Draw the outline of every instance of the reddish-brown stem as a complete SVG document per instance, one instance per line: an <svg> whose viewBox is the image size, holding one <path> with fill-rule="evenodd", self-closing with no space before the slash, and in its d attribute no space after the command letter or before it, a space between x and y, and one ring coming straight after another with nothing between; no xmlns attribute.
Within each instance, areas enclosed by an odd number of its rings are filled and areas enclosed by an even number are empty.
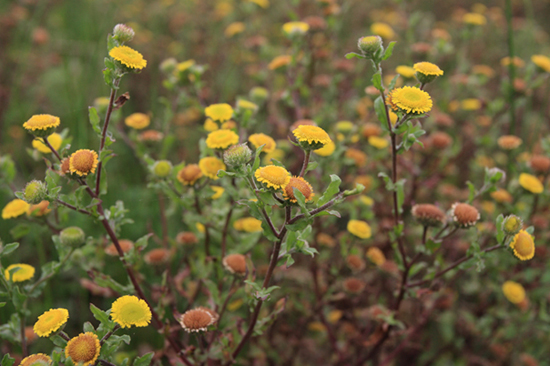
<svg viewBox="0 0 550 366"><path fill-rule="evenodd" d="M20 313L20 330L22 354L23 359L24 358L28 356L27 343L25 331L25 317L24 315Z"/></svg>
<svg viewBox="0 0 550 366"><path fill-rule="evenodd" d="M228 230L230 221L233 211L233 202L231 202L231 207L226 217L222 233L221 244L221 253L220 264L221 262L225 256L226 252L226 246Z"/></svg>
<svg viewBox="0 0 550 366"><path fill-rule="evenodd" d="M113 329L106 334L104 336L100 341L100 342L101 347L105 342L107 340L119 329L120 329L120 326L117 324L116 324Z"/></svg>
<svg viewBox="0 0 550 366"><path fill-rule="evenodd" d="M106 114L102 131L102 135L98 155L100 155L104 148L109 124L113 110L114 103L117 89L113 88L111 91L110 95L108 108ZM100 184L102 169L102 161L99 161L97 169L96 182L95 193L98 197L100 193ZM121 79L116 79L113 86L118 87Z"/></svg>
<svg viewBox="0 0 550 366"><path fill-rule="evenodd" d="M80 209L72 205L61 200L57 199L56 202L75 211L88 215L92 215L91 214L90 212L86 210Z"/></svg>
<svg viewBox="0 0 550 366"><path fill-rule="evenodd" d="M432 282L433 280L442 276L451 270L455 268L461 264L473 258L475 255L468 255L456 261L447 268L436 273L432 279L428 279L406 284L406 287L409 288L420 286ZM485 253L505 247L499 244L482 250Z"/></svg>
<svg viewBox="0 0 550 366"><path fill-rule="evenodd" d="M43 138L44 142L52 152L57 158L61 163L62 160L60 156L56 150L57 149L54 149L48 140L48 139L49 138L45 137Z"/></svg>
<svg viewBox="0 0 550 366"><path fill-rule="evenodd" d="M306 150L305 153L305 155L302 167L300 173L299 177L303 177L307 169L307 167L309 163L311 152L311 150Z"/></svg>

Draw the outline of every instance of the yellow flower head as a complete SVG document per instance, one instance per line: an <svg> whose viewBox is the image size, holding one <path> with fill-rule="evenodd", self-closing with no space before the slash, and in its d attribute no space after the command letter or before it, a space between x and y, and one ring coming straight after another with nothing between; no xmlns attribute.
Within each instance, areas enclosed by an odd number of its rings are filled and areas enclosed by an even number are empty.
<svg viewBox="0 0 550 366"><path fill-rule="evenodd" d="M268 65L268 69L270 70L274 70L287 65L290 64L292 59L290 55L282 55L274 58Z"/></svg>
<svg viewBox="0 0 550 366"><path fill-rule="evenodd" d="M305 180L301 177L294 176L290 178L289 182L283 189L283 195L285 199L296 204L297 200L294 194L294 189L296 189L302 193L305 198L305 202L311 201L314 195L312 186Z"/></svg>
<svg viewBox="0 0 550 366"><path fill-rule="evenodd" d="M311 149L315 150L319 149L332 141L326 131L319 127L310 125L301 125L293 131L294 135L304 149Z"/></svg>
<svg viewBox="0 0 550 366"><path fill-rule="evenodd" d="M479 26L487 24L486 23L486 17L481 14L475 13L467 13L463 15L462 21L467 24L475 25L479 25Z"/></svg>
<svg viewBox="0 0 550 366"><path fill-rule="evenodd" d="M143 129L149 126L150 124L150 118L147 114L141 113L134 113L129 116L125 118L125 124L129 127L136 129Z"/></svg>
<svg viewBox="0 0 550 366"><path fill-rule="evenodd" d="M42 137L50 135L56 127L60 126L60 121L59 117L54 116L47 114L42 114L40 115L34 115L27 121L23 124L23 128L30 132L36 136Z"/></svg>
<svg viewBox="0 0 550 366"><path fill-rule="evenodd" d="M507 67L512 63L517 67L522 68L525 66L525 61L524 61L520 58L516 56L515 55L512 59L508 56L502 58L500 62L502 66Z"/></svg>
<svg viewBox="0 0 550 366"><path fill-rule="evenodd" d="M367 239L371 237L372 233L371 229L367 222L360 220L350 220L347 225L347 230L352 234L362 239Z"/></svg>
<svg viewBox="0 0 550 366"><path fill-rule="evenodd" d="M260 182L265 184L268 188L272 188L276 190L282 188L288 184L290 180L290 173L284 168L272 165L268 166L262 167L256 170L255 175L256 179Z"/></svg>
<svg viewBox="0 0 550 366"><path fill-rule="evenodd" d="M270 4L269 1L270 0L247 0L250 2L254 3L263 8L268 8Z"/></svg>
<svg viewBox="0 0 550 366"><path fill-rule="evenodd" d="M14 218L22 215L26 213L30 206L28 203L23 200L19 199L14 199L5 206L2 211L2 219L6 220L7 219Z"/></svg>
<svg viewBox="0 0 550 366"><path fill-rule="evenodd" d="M395 35L394 31L388 24L380 22L376 22L371 25L370 29L372 33L381 37L385 39L393 39Z"/></svg>
<svg viewBox="0 0 550 366"><path fill-rule="evenodd" d="M495 74L495 70L489 66L485 65L475 65L472 67L472 71L474 74L483 75L489 78L493 77Z"/></svg>
<svg viewBox="0 0 550 366"><path fill-rule="evenodd" d="M444 74L443 70L442 70L436 65L432 63L428 62L420 62L414 64L413 69L417 72L424 75L431 76L431 75L440 76Z"/></svg>
<svg viewBox="0 0 550 366"><path fill-rule="evenodd" d="M335 142L331 141L330 142L323 146L322 148L314 150L312 151L316 154L324 157L329 156L333 154L336 148Z"/></svg>
<svg viewBox="0 0 550 366"><path fill-rule="evenodd" d="M505 135L498 138L497 143L501 148L507 150L511 150L515 149L521 145L522 143L522 139L516 136L512 135Z"/></svg>
<svg viewBox="0 0 550 366"><path fill-rule="evenodd" d="M261 133L256 133L258 134L253 134L249 136L248 141L257 149L259 146L264 145L262 152L266 153L270 153L274 151L276 147L276 143L274 139L271 137L265 134Z"/></svg>
<svg viewBox="0 0 550 366"><path fill-rule="evenodd" d="M236 230L240 231L244 231L249 233L256 232L260 232L263 230L261 226L262 225L262 221L252 217L247 217L236 220L233 224L233 226Z"/></svg>
<svg viewBox="0 0 550 366"><path fill-rule="evenodd" d="M147 304L144 300L136 298L136 296L127 295L118 298L112 305L110 317L123 328L128 328L133 325L137 327L145 327L150 323L152 314Z"/></svg>
<svg viewBox="0 0 550 366"><path fill-rule="evenodd" d="M405 86L405 87L394 89L388 96L387 102L394 111L402 110L407 113L416 114L421 114L429 112L432 108L432 101L430 95L426 92L416 87Z"/></svg>
<svg viewBox="0 0 550 366"><path fill-rule="evenodd" d="M302 35L306 33L309 29L310 28L308 23L296 21L294 22L288 22L283 25L283 30L285 34L290 35Z"/></svg>
<svg viewBox="0 0 550 366"><path fill-rule="evenodd" d="M127 46L117 46L110 50L109 54L114 60L118 61L123 64L127 67L133 69L137 69L139 70L145 68L147 64L147 62L140 53Z"/></svg>
<svg viewBox="0 0 550 366"><path fill-rule="evenodd" d="M337 131L341 133L347 133L353 131L354 127L354 123L350 121L338 121L335 126Z"/></svg>
<svg viewBox="0 0 550 366"><path fill-rule="evenodd" d="M550 72L550 58L546 56L542 55L533 55L531 58L532 62L539 68L546 72Z"/></svg>
<svg viewBox="0 0 550 366"><path fill-rule="evenodd" d="M413 78L416 72L415 68L409 66L401 65L395 69L395 72L406 78Z"/></svg>
<svg viewBox="0 0 550 366"><path fill-rule="evenodd" d="M187 165L178 172L177 177L178 181L185 185L193 185L196 181L202 177L202 171L197 164L190 164L188 165Z"/></svg>
<svg viewBox="0 0 550 366"><path fill-rule="evenodd" d="M223 122L228 120L232 118L233 113L233 109L229 104L225 103L221 103L219 104L214 104L209 106L205 108L205 115L215 121Z"/></svg>
<svg viewBox="0 0 550 366"><path fill-rule="evenodd" d="M513 198L509 192L503 189L499 189L495 191L490 193L491 197L496 201L500 203L511 203L513 200Z"/></svg>
<svg viewBox="0 0 550 366"><path fill-rule="evenodd" d="M43 142L43 138L37 138L39 139L34 139L32 142L32 146L37 150L42 153L47 154L52 152L48 146ZM60 147L62 143L62 136L57 133L53 133L47 137L48 141L53 148L55 150L59 150Z"/></svg>
<svg viewBox="0 0 550 366"><path fill-rule="evenodd" d="M376 136L372 136L368 138L368 143L372 146L378 149L385 149L388 145L389 143L387 139L380 137Z"/></svg>
<svg viewBox="0 0 550 366"><path fill-rule="evenodd" d="M199 167L203 174L213 180L219 179L217 174L219 170L226 170L226 165L220 159L213 157L204 157L199 162Z"/></svg>
<svg viewBox="0 0 550 366"><path fill-rule="evenodd" d="M75 173L80 176L84 176L95 173L98 163L98 156L96 152L92 150L82 149L77 151L70 156L69 165L70 172L74 174Z"/></svg>
<svg viewBox="0 0 550 366"><path fill-rule="evenodd" d="M535 252L535 246L533 238L529 233L524 230L520 230L520 232L515 235L511 243L510 242L510 247L513 251L514 255L519 259L523 261L533 259Z"/></svg>
<svg viewBox="0 0 550 366"><path fill-rule="evenodd" d="M366 255L368 259L376 265L381 266L385 263L386 259L383 253L379 248L375 247L370 247L367 251Z"/></svg>
<svg viewBox="0 0 550 366"><path fill-rule="evenodd" d="M521 173L519 177L519 184L525 189L531 192L531 193L538 194L542 193L544 189L543 185L538 178L530 174L525 173Z"/></svg>
<svg viewBox="0 0 550 366"><path fill-rule="evenodd" d="M226 129L222 129L211 132L206 139L206 144L209 148L214 149L225 149L232 145L236 145L239 141L239 137L234 131Z"/></svg>
<svg viewBox="0 0 550 366"><path fill-rule="evenodd" d="M190 59L177 64L176 69L177 72L182 73L186 71L190 68L196 64L195 60L191 59Z"/></svg>
<svg viewBox="0 0 550 366"><path fill-rule="evenodd" d="M5 269L4 274L7 280L10 280L10 274L10 270L16 269L18 270L13 273L13 277L11 279L14 282L22 282L30 279L34 276L35 268L27 264L17 263L19 264L13 264L9 266Z"/></svg>
<svg viewBox="0 0 550 366"><path fill-rule="evenodd" d="M201 233L205 233L206 229L205 225L201 223L199 223L199 222L195 224L196 229Z"/></svg>
<svg viewBox="0 0 550 366"><path fill-rule="evenodd" d="M38 354L34 354L27 357L22 360L19 366L50 366L52 363L52 359L47 355L40 353Z"/></svg>
<svg viewBox="0 0 550 366"><path fill-rule="evenodd" d="M206 131L211 132L218 130L219 128L218 124L210 119L211 118L207 118L203 126Z"/></svg>
<svg viewBox="0 0 550 366"><path fill-rule="evenodd" d="M482 103L479 99L471 98L467 98L469 99L465 99L460 102L461 108L464 110L471 111L478 110L482 107Z"/></svg>
<svg viewBox="0 0 550 366"><path fill-rule="evenodd" d="M37 321L33 327L34 332L40 337L49 337L53 333L57 332L67 321L69 317L69 313L67 309L61 308L51 309L45 312L39 316Z"/></svg>
<svg viewBox="0 0 550 366"><path fill-rule="evenodd" d="M70 357L75 364L81 363L84 366L90 366L94 365L100 353L100 343L97 335L91 332L86 332L68 341L65 350L65 354L68 359Z"/></svg>
<svg viewBox="0 0 550 366"><path fill-rule="evenodd" d="M242 33L245 29L245 24L242 22L235 22L228 25L224 32L225 36L229 38L232 37L237 34Z"/></svg>
<svg viewBox="0 0 550 366"><path fill-rule="evenodd" d="M214 192L214 193L210 198L213 200L220 198L223 194L225 190L223 187L219 186L211 185L210 187Z"/></svg>
<svg viewBox="0 0 550 366"><path fill-rule="evenodd" d="M512 281L506 281L502 286L503 293L508 300L514 304L519 304L524 301L526 297L525 290L522 285L516 282Z"/></svg>
<svg viewBox="0 0 550 366"><path fill-rule="evenodd" d="M263 158L263 163L267 165L271 165L273 164L272 159L279 160L277 161L282 161L285 156L285 150L275 148L272 152L267 153Z"/></svg>

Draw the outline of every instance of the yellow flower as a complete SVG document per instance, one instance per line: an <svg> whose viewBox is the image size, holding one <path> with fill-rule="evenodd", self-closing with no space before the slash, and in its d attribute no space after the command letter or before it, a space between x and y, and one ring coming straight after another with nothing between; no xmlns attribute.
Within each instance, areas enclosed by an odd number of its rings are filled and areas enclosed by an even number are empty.
<svg viewBox="0 0 550 366"><path fill-rule="evenodd" d="M550 58L546 56L542 55L533 55L531 58L532 62L538 67L546 72L550 72Z"/></svg>
<svg viewBox="0 0 550 366"><path fill-rule="evenodd" d="M47 355L40 353L38 354L34 354L27 357L23 359L19 365L20 366L48 366L52 364L52 359Z"/></svg>
<svg viewBox="0 0 550 366"><path fill-rule="evenodd" d="M305 202L310 201L314 195L312 186L306 181L301 177L297 177L295 176L290 178L288 184L283 187L283 195L285 199L296 204L297 200L294 194L294 189L296 189L302 193L305 198Z"/></svg>
<svg viewBox="0 0 550 366"><path fill-rule="evenodd" d="M502 58L500 63L502 64L500 65L507 67L511 62L517 67L522 68L525 66L525 62L520 58L516 56L515 55L511 60L509 56L505 56L507 57Z"/></svg>
<svg viewBox="0 0 550 366"><path fill-rule="evenodd" d="M347 225L347 230L352 234L362 239L367 239L371 237L372 233L370 226L364 221L360 220L350 220Z"/></svg>
<svg viewBox="0 0 550 366"><path fill-rule="evenodd" d="M13 264L9 266L5 269L4 274L7 280L10 280L10 270L17 269L13 274L12 281L15 282L22 282L30 279L34 276L35 268L27 264L17 263L19 264Z"/></svg>
<svg viewBox="0 0 550 366"><path fill-rule="evenodd" d="M291 63L291 56L289 55L282 55L274 58L268 65L268 69L270 70L274 70L287 65Z"/></svg>
<svg viewBox="0 0 550 366"><path fill-rule="evenodd" d="M266 153L270 153L274 151L276 147L276 143L274 139L271 137L265 134L261 133L256 133L258 134L253 134L249 136L248 141L257 149L259 146L264 145L262 152Z"/></svg>
<svg viewBox="0 0 550 366"><path fill-rule="evenodd" d="M31 131L35 134L39 133L42 138L44 136L41 134L49 135L53 129L60 125L60 121L59 117L54 116L47 114L43 114L39 115L34 115L27 121L22 125L27 131Z"/></svg>
<svg viewBox="0 0 550 366"><path fill-rule="evenodd" d="M460 102L461 104L461 109L471 111L475 110L479 110L480 109L482 105L480 99L470 98L469 99L465 99Z"/></svg>
<svg viewBox="0 0 550 366"><path fill-rule="evenodd" d="M136 69L142 69L147 66L147 62L140 53L127 46L117 46L110 50L109 55L114 59L118 61L123 64L129 68Z"/></svg>
<svg viewBox="0 0 550 366"><path fill-rule="evenodd" d="M495 73L494 69L489 66L485 65L475 65L472 67L472 71L474 74L478 74L483 75L489 78L493 77L495 74Z"/></svg>
<svg viewBox="0 0 550 366"><path fill-rule="evenodd" d="M263 8L268 8L270 4L269 1L270 0L247 0L250 2L254 3Z"/></svg>
<svg viewBox="0 0 550 366"><path fill-rule="evenodd" d="M118 298L112 305L110 317L123 328L129 328L133 325L137 327L142 327L146 326L150 323L152 315L148 305L145 301L136 297L136 296L127 295Z"/></svg>
<svg viewBox="0 0 550 366"><path fill-rule="evenodd" d="M177 64L176 69L177 72L183 72L195 65L195 60L191 59Z"/></svg>
<svg viewBox="0 0 550 366"><path fill-rule="evenodd" d="M337 131L343 133L351 132L354 128L354 126L353 122L349 121L338 121L335 126Z"/></svg>
<svg viewBox="0 0 550 366"><path fill-rule="evenodd" d="M282 188L288 184L290 180L290 173L284 168L276 166L265 166L267 167L262 167L256 170L255 175L256 179L260 182L265 184L269 188L278 189Z"/></svg>
<svg viewBox="0 0 550 366"><path fill-rule="evenodd" d="M316 150L331 142L332 141L328 134L321 128L316 126L308 125L301 125L292 132L296 138L301 144L302 147L307 148L312 148Z"/></svg>
<svg viewBox="0 0 550 366"><path fill-rule="evenodd" d="M375 247L370 247L367 251L366 255L368 259L376 265L381 266L385 263L386 259L383 253L379 248Z"/></svg>
<svg viewBox="0 0 550 366"><path fill-rule="evenodd" d="M22 215L26 213L30 206L28 203L20 199L14 199L5 206L2 211L2 219L6 220L7 219L14 218Z"/></svg>
<svg viewBox="0 0 550 366"><path fill-rule="evenodd" d="M510 242L510 247L513 251L514 255L519 259L524 261L525 260L529 260L533 258L535 253L535 247L533 237L529 233L522 229L518 234L515 235L511 243Z"/></svg>
<svg viewBox="0 0 550 366"><path fill-rule="evenodd" d="M201 223L196 223L195 226L197 230L201 233L205 233L206 229L205 225Z"/></svg>
<svg viewBox="0 0 550 366"><path fill-rule="evenodd" d="M366 206L372 206L374 204L374 200L370 197L365 195L360 195L359 198L360 202Z"/></svg>
<svg viewBox="0 0 550 366"><path fill-rule="evenodd" d="M209 148L214 149L225 149L230 146L239 143L239 137L236 133L231 130L224 129L220 129L212 132L209 134L206 140L206 144Z"/></svg>
<svg viewBox="0 0 550 366"><path fill-rule="evenodd" d="M498 138L497 143L501 148L507 150L511 150L515 149L521 145L522 143L522 139L514 135L505 135Z"/></svg>
<svg viewBox="0 0 550 366"><path fill-rule="evenodd" d="M322 147L323 148L317 149L312 151L318 155L323 156L325 156L324 157L332 155L334 153L336 146L334 142L331 141Z"/></svg>
<svg viewBox="0 0 550 366"><path fill-rule="evenodd" d="M147 114L141 113L134 113L129 116L125 118L125 124L129 127L136 129L143 129L149 126L150 124L150 118Z"/></svg>
<svg viewBox="0 0 550 366"><path fill-rule="evenodd" d="M43 138L33 139L32 144L33 148L37 149L38 151L42 153L47 154L52 152L48 146L43 142ZM48 141L53 148L55 150L59 150L60 147L62 143L62 136L57 133L53 133L47 137Z"/></svg>
<svg viewBox="0 0 550 366"><path fill-rule="evenodd" d="M544 189L543 185L538 178L530 174L525 173L521 173L519 177L519 184L525 189L535 194L539 194L543 192Z"/></svg>
<svg viewBox="0 0 550 366"><path fill-rule="evenodd" d="M373 34L378 35L385 39L393 39L395 35L395 33L391 27L388 24L380 22L376 22L371 25L370 29Z"/></svg>
<svg viewBox="0 0 550 366"><path fill-rule="evenodd" d="M244 110L250 110L254 112L258 110L258 105L250 101L243 99L239 99L236 105L237 109Z"/></svg>
<svg viewBox="0 0 550 366"><path fill-rule="evenodd" d="M511 203L513 200L513 198L509 192L503 189L497 189L499 190L490 193L491 197L496 201L500 203Z"/></svg>
<svg viewBox="0 0 550 366"><path fill-rule="evenodd" d="M229 38L232 37L237 34L242 33L245 29L245 24L242 22L235 22L228 25L224 32L225 36Z"/></svg>
<svg viewBox="0 0 550 366"><path fill-rule="evenodd" d="M388 100L387 102L394 111L401 110L407 112L405 113L421 114L429 112L432 108L432 101L430 95L426 92L416 87L404 86L406 87L394 89L388 96Z"/></svg>
<svg viewBox="0 0 550 366"><path fill-rule="evenodd" d="M283 31L288 35L301 34L305 34L309 29L309 24L304 22L294 21L296 22L288 22L283 25Z"/></svg>
<svg viewBox="0 0 550 366"><path fill-rule="evenodd" d="M218 180L217 174L219 170L226 170L226 165L220 159L213 157L205 157L200 160L198 165L202 173L203 174L213 180Z"/></svg>
<svg viewBox="0 0 550 366"><path fill-rule="evenodd" d="M330 323L334 324L339 321L338 320L342 318L343 314L343 312L339 310L333 310L327 315L327 319Z"/></svg>
<svg viewBox="0 0 550 366"><path fill-rule="evenodd" d="M420 63L415 63L413 67L415 71L421 74L429 76L440 76L444 74L443 70L442 70L436 65L432 63L428 62L418 62Z"/></svg>
<svg viewBox="0 0 550 366"><path fill-rule="evenodd" d="M70 156L69 163L69 168L71 173L75 173L81 176L85 176L91 173L95 173L96 168L98 164L98 156L95 151L84 149L82 149L77 151Z"/></svg>
<svg viewBox="0 0 550 366"><path fill-rule="evenodd" d="M67 309L61 308L51 309L45 312L39 316L37 321L33 327L34 332L40 337L47 337L51 334L59 330L67 321L69 317L69 313Z"/></svg>
<svg viewBox="0 0 550 366"><path fill-rule="evenodd" d="M389 144L387 140L387 139L376 136L370 136L368 139L368 143L378 149L385 149L388 145Z"/></svg>
<svg viewBox="0 0 550 366"><path fill-rule="evenodd" d="M221 103L219 104L214 104L209 106L205 108L205 115L215 121L223 122L228 120L232 117L233 113L233 108L229 104L225 103Z"/></svg>
<svg viewBox="0 0 550 366"><path fill-rule="evenodd" d="M267 153L263 158L263 163L267 165L271 165L273 164L272 159L279 160L277 161L282 161L285 155L285 150L275 148L272 152Z"/></svg>
<svg viewBox="0 0 550 366"><path fill-rule="evenodd" d="M237 230L240 231L244 231L249 233L256 232L260 232L263 230L261 226L262 225L262 221L252 217L245 217L247 218L242 218L237 220L233 223L233 227Z"/></svg>
<svg viewBox="0 0 550 366"><path fill-rule="evenodd" d="M218 124L211 119L209 118L207 118L203 126L206 131L211 132L218 130L219 128Z"/></svg>
<svg viewBox="0 0 550 366"><path fill-rule="evenodd" d="M413 78L416 72L416 71L413 67L402 65L400 65L395 69L396 73L397 73L406 78Z"/></svg>
<svg viewBox="0 0 550 366"><path fill-rule="evenodd" d="M508 300L514 304L519 304L524 301L526 297L525 290L522 285L516 282L512 281L506 281L502 286L502 291L505 296Z"/></svg>
<svg viewBox="0 0 550 366"><path fill-rule="evenodd" d="M75 364L81 363L84 366L89 366L94 365L100 353L101 346L97 335L91 332L87 332L69 340L65 349L65 354L68 359L70 357Z"/></svg>
<svg viewBox="0 0 550 366"><path fill-rule="evenodd" d="M464 23L474 25L485 25L486 23L486 18L482 14L472 13L468 13L464 14L462 19Z"/></svg>
<svg viewBox="0 0 550 366"><path fill-rule="evenodd" d="M215 186L213 185L209 187L215 192L210 198L213 200L220 198L223 194L225 190L224 188L220 186Z"/></svg>

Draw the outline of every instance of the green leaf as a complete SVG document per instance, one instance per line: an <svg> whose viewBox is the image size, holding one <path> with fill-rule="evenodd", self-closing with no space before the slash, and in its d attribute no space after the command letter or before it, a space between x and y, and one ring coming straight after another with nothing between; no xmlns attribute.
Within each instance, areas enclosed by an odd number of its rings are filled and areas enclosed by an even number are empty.
<svg viewBox="0 0 550 366"><path fill-rule="evenodd" d="M2 359L1 366L11 366L15 363L15 359L11 357L10 356L9 354L5 354L3 358Z"/></svg>
<svg viewBox="0 0 550 366"><path fill-rule="evenodd" d="M341 183L341 179L338 175L332 174L331 176L330 174L331 182L323 194L319 199L317 203L320 207L321 206L325 204L331 200L333 196L337 194L339 192L339 188Z"/></svg>
<svg viewBox="0 0 550 366"><path fill-rule="evenodd" d="M388 127L388 122L386 112L386 107L383 100L381 96L380 96L378 97L377 97L374 103L374 107L376 115L381 124L381 127L384 131L389 132Z"/></svg>
<svg viewBox="0 0 550 366"><path fill-rule="evenodd" d="M91 124L94 131L100 136L103 134L99 125L100 123L100 119L96 109L93 107L89 107L89 120Z"/></svg>
<svg viewBox="0 0 550 366"><path fill-rule="evenodd" d="M476 190L474 184L469 181L466 182L466 183L469 189L469 193L468 202L472 202L475 197L476 193Z"/></svg>
<svg viewBox="0 0 550 366"><path fill-rule="evenodd" d="M438 241L434 241L434 240L430 238L426 241L425 245L428 250L433 253L441 246L441 241L437 240Z"/></svg>
<svg viewBox="0 0 550 366"><path fill-rule="evenodd" d="M295 187L293 187L294 197L296 198L297 202L300 207L303 214L307 217L309 217L310 216L309 211L306 206L305 197L299 189Z"/></svg>
<svg viewBox="0 0 550 366"><path fill-rule="evenodd" d="M256 149L255 154L254 162L252 168L252 172L254 172L259 168L260 162L260 154L262 150L265 145L261 145Z"/></svg>
<svg viewBox="0 0 550 366"><path fill-rule="evenodd" d="M12 300L14 305L16 309L23 309L23 307L24 303L27 298L26 294L21 293L20 289L18 286L14 286L13 289L13 295ZM11 270L10 272L10 278L14 277L13 276Z"/></svg>
<svg viewBox="0 0 550 366"><path fill-rule="evenodd" d="M287 254L282 258L285 259L286 257L286 261L285 265L287 269L295 263L294 259L293 259L291 254Z"/></svg>
<svg viewBox="0 0 550 366"><path fill-rule="evenodd" d="M395 41L391 41L393 42L390 42L386 49L382 58L382 60L386 60L392 56L394 45L395 47L396 42Z"/></svg>
<svg viewBox="0 0 550 366"><path fill-rule="evenodd" d="M384 89L382 85L382 80L380 72L378 72L373 75L372 80L373 86L377 89L382 92L384 91Z"/></svg>
<svg viewBox="0 0 550 366"><path fill-rule="evenodd" d="M134 247L135 249L139 249L142 250L146 248L148 244L148 239L154 234L150 233L143 236L136 241Z"/></svg>
<svg viewBox="0 0 550 366"><path fill-rule="evenodd" d="M496 219L496 225L497 233L496 237L497 241L499 244L503 244L503 239L504 241L505 234L503 230L503 224L504 218L503 214L500 214Z"/></svg>
<svg viewBox="0 0 550 366"><path fill-rule="evenodd" d="M400 75L398 74L396 74L392 79L390 83L388 88L389 90L390 91L394 89L397 81Z"/></svg>
<svg viewBox="0 0 550 366"><path fill-rule="evenodd" d="M10 230L10 233L14 239L19 239L27 235L30 231L30 225L26 224L19 224Z"/></svg>
<svg viewBox="0 0 550 366"><path fill-rule="evenodd" d="M8 255L14 251L19 247L19 243L15 242L13 243L7 244L3 246L0 243L0 257Z"/></svg>
<svg viewBox="0 0 550 366"><path fill-rule="evenodd" d="M364 56L357 53L351 52L352 53L347 53L345 56L346 59L351 59L355 58L362 59L367 59Z"/></svg>
<svg viewBox="0 0 550 366"><path fill-rule="evenodd" d="M114 326L113 322L109 319L109 314L108 314L97 307L94 304L90 303L90 309L95 319L99 321L102 324L108 325L108 329L112 329Z"/></svg>
<svg viewBox="0 0 550 366"><path fill-rule="evenodd" d="M299 231L303 230L309 225L313 222L312 221L310 218L303 218L292 224L288 224L284 226L290 231Z"/></svg>
<svg viewBox="0 0 550 366"><path fill-rule="evenodd" d="M83 330L85 333L89 332L93 332L96 330L90 322L85 322L83 325Z"/></svg>
<svg viewBox="0 0 550 366"><path fill-rule="evenodd" d="M151 363L152 359L154 355L154 352L150 352L140 357L136 358L133 364L133 366L149 366Z"/></svg>
<svg viewBox="0 0 550 366"><path fill-rule="evenodd" d="M395 184L395 188L397 192L398 209L400 214L403 212L403 206L405 198L404 189L404 184L406 180L402 179Z"/></svg>

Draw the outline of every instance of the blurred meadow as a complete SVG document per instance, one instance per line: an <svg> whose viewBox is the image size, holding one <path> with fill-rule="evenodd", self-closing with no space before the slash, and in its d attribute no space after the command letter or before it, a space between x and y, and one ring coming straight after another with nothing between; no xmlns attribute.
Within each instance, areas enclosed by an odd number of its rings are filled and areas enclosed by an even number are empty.
<svg viewBox="0 0 550 366"><path fill-rule="evenodd" d="M75 336L85 330L103 337L116 323L90 311L90 303L105 311L122 295L137 295L125 268L131 267L162 324L119 330L133 340L113 338L90 364L139 365L548 365L550 281L549 221L550 125L550 0L449 1L349 0L4 0L0 2L0 207L4 208L32 179L48 182L49 216L20 215L0 219L0 245L18 241L20 247L0 258L4 286L0 290L0 350L2 366L18 365L25 356L40 353L50 355L54 364L72 364L65 353L66 341L37 336L31 329L40 315L51 308L65 308L71 313L63 332ZM52 153L39 152L22 124L37 114L59 116L62 157L80 149L98 150L99 140L90 123L90 107L96 107L103 127L111 90L102 73L109 57L108 39L116 24L125 24L136 32L129 46L141 54L148 64L139 72L131 72L111 58L118 70L125 70L117 96L128 91L129 100L111 113L112 159L103 168L102 195L83 200L82 177L48 176L61 168ZM254 156L262 167L274 163L307 179L316 194L292 204L288 196L299 189L278 192L253 177ZM214 130L233 130L253 153L245 171L228 165L222 148L212 147L206 139ZM434 105L425 113L404 111L396 99L379 105L376 99L406 85L427 91ZM117 237L136 243L124 263L105 252L111 243L96 207L97 202L112 209L111 225ZM179 172L209 155L225 161L229 174L188 182ZM316 154L307 149L294 131L300 124L320 126L334 143L334 151ZM381 89L377 87L372 57L357 47L359 37L380 35L385 51L394 40L393 53L381 62ZM202 305L225 315L223 321L210 323L207 332L188 332L181 314ZM4 270L12 263L28 263L37 269L33 280L18 287ZM63 249L59 231L72 226L80 227L87 237L81 248ZM220 103L232 105L232 125L209 121L206 107ZM444 72L430 83L422 81L413 65L425 61ZM246 273L239 277L227 270L226 253L246 256ZM124 121L135 112L150 117L150 138ZM55 182L74 206L93 213L84 215L57 204L50 190ZM262 132L276 140L276 150L260 152L248 136ZM520 233L535 237L530 260L514 252ZM68 256L53 276L34 286L47 264L60 259ZM462 221L454 203L460 202L475 210L475 220ZM276 269L269 267L273 242L284 244ZM283 24L295 21L307 24L307 31L283 31ZM305 215L304 226L292 226L286 210ZM433 203L440 211L417 215L414 206ZM163 176L154 168L161 161L170 161L170 172ZM516 231L505 228L511 214L522 220ZM254 229L236 220L252 216L258 221ZM246 333L256 306L259 322ZM336 206L312 219L327 201ZM253 103L253 113L238 105L240 99ZM507 293L502 287L506 280L520 285ZM349 226L355 219L369 224L356 230ZM223 196L213 199L213 185L222 187ZM162 248L160 260L148 252ZM20 326L27 327L24 347ZM28 296L18 302L18 290ZM94 189L95 175L87 181ZM154 351L150 358L135 358Z"/></svg>

